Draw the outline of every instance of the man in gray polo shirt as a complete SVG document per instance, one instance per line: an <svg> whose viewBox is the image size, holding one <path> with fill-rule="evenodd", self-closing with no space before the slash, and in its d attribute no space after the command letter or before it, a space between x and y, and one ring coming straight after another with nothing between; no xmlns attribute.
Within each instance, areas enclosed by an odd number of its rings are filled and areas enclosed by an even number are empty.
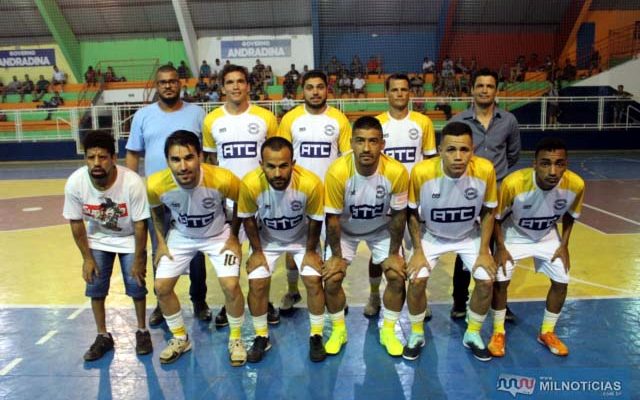
<svg viewBox="0 0 640 400"><path fill-rule="evenodd" d="M497 107L495 100L497 93L498 76L496 72L483 68L477 72L472 82L472 90L473 102L470 108L454 116L451 120L467 123L472 129L475 155L486 158L493 162L499 184L507 174L509 169L517 163L521 147L520 134L517 120L512 114ZM457 256L453 276L453 295L454 303L450 314L452 319L459 319L466 317L466 303L468 299L468 288L470 281L470 273L463 269L461 260ZM513 314L507 309L507 320L513 320Z"/></svg>

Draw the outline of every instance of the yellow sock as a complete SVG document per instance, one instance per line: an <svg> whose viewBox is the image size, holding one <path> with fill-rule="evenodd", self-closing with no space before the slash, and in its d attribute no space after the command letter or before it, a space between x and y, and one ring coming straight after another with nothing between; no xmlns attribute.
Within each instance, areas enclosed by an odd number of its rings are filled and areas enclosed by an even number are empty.
<svg viewBox="0 0 640 400"><path fill-rule="evenodd" d="M186 327L183 325L178 327L173 327L170 329L173 335L173 336L177 337L182 338L187 336Z"/></svg>
<svg viewBox="0 0 640 400"><path fill-rule="evenodd" d="M411 326L411 332L415 334L420 334L424 335L424 324L421 320L421 322L412 323Z"/></svg>
<svg viewBox="0 0 640 400"><path fill-rule="evenodd" d="M383 329L387 329L394 330L395 328L395 322L397 321L390 320L385 318L383 321Z"/></svg>
<svg viewBox="0 0 640 400"><path fill-rule="evenodd" d="M312 337L314 335L318 335L322 336L323 332L323 324L313 324L315 325L311 325L310 333Z"/></svg>
<svg viewBox="0 0 640 400"><path fill-rule="evenodd" d="M256 336L259 336L268 337L268 329L266 326L265 328L261 328L255 329Z"/></svg>
<svg viewBox="0 0 640 400"><path fill-rule="evenodd" d="M504 334L505 332L504 324L505 326L506 309L502 309L504 310L493 310L494 317L493 326L493 332L496 333L500 333Z"/></svg>
<svg viewBox="0 0 640 400"><path fill-rule="evenodd" d="M555 326L560 315L560 313L556 314L552 313L545 309L543 320L541 328L541 333L543 334L549 332L553 332L555 328Z"/></svg>
<svg viewBox="0 0 640 400"><path fill-rule="evenodd" d="M236 339L240 339L241 337L241 327L234 327L230 329L229 339L231 340Z"/></svg>
<svg viewBox="0 0 640 400"><path fill-rule="evenodd" d="M345 321L344 319L340 319L338 320L334 320L332 321L332 325L333 329L345 329L346 325L345 326Z"/></svg>
<svg viewBox="0 0 640 400"><path fill-rule="evenodd" d="M320 314L316 315L309 312L310 326L310 334L311 336L318 335L323 336L324 320L325 319L324 314Z"/></svg>
<svg viewBox="0 0 640 400"><path fill-rule="evenodd" d="M474 312L469 309L467 312L467 332L471 334L479 334L480 331L485 318L486 318L486 314L484 315L480 315Z"/></svg>

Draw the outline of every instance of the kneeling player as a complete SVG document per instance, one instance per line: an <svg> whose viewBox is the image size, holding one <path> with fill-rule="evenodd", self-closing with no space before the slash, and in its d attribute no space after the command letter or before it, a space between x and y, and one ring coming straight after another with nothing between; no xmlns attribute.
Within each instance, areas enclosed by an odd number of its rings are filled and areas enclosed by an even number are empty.
<svg viewBox="0 0 640 400"><path fill-rule="evenodd" d="M495 261L501 266L494 287L492 307L494 311L494 332L488 347L493 356L500 357L505 355L505 332L504 325L507 296L507 288L512 277L515 261L530 257L534 258L535 268L549 277L551 285L547 295L546 306L538 341L549 348L554 355L568 356L568 349L556 335L554 329L567 295L570 264L568 245L574 221L580 214L584 192L584 181L577 175L567 169L567 152L565 144L557 138L545 138L537 145L533 168L526 168L508 175L502 183L495 231L496 243ZM559 235L556 222L562 218L562 234Z"/></svg>
<svg viewBox="0 0 640 400"><path fill-rule="evenodd" d="M173 336L159 357L162 364L176 361L183 353L192 349L174 288L181 274L188 274L190 261L198 251L206 253L212 262L225 297L225 303L228 313L230 332L228 348L232 366L240 366L246 362L247 354L240 337L244 314L244 300L239 283L239 268L241 256L241 248L237 237L239 225L235 212L231 228L225 223L224 200L229 199L237 201L240 182L230 171L216 166L201 163L203 155L198 137L194 133L186 131L176 131L169 136L165 144L165 154L169 168L151 175L148 180L148 193L158 244L155 262L157 266L155 286L162 311ZM171 210L171 227L165 240L162 233L164 213L162 204Z"/></svg>
<svg viewBox="0 0 640 400"><path fill-rule="evenodd" d="M473 155L472 130L467 124L460 122L451 122L443 128L438 157L420 162L412 169L409 192L409 225L414 251L407 268L407 274L410 278L407 300L412 325L411 336L402 356L407 359L416 359L425 343L423 323L426 306L425 290L431 271L441 256L448 252L455 252L460 256L466 269L473 274L475 285L468 312L468 327L463 340L463 345L472 350L474 357L482 361L489 361L491 357L480 335L480 330L490 306L493 280L497 268L490 252L489 245L494 223L493 209L497 206L496 177L494 168L490 161ZM424 220L424 230L421 226L420 219ZM479 218L480 226L476 222Z"/></svg>
<svg viewBox="0 0 640 400"><path fill-rule="evenodd" d="M324 295L321 276L322 263L318 250L323 218L323 190L321 181L315 174L294 164L293 147L289 141L280 137L271 137L264 142L261 149L261 166L249 173L243 178L239 196L238 215L242 220L253 252L247 261L247 268L249 283L248 303L252 316L256 336L248 354L248 362L259 362L271 347L268 334L267 311L271 277L277 260L283 253L292 254L307 291L307 299L311 329L310 336L310 359L316 362L324 360L326 356L322 341L322 333L324 322Z"/></svg>

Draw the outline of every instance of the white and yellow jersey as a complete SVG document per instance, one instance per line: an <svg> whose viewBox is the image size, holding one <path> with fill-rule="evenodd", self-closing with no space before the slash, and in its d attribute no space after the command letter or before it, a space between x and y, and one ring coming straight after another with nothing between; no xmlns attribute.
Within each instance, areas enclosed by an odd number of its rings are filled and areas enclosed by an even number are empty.
<svg viewBox="0 0 640 400"><path fill-rule="evenodd" d="M385 144L384 153L403 163L410 173L414 165L423 160L424 156L431 156L437 153L434 127L430 118L418 112L409 111L408 115L401 120L395 119L387 112L376 116L382 125Z"/></svg>
<svg viewBox="0 0 640 400"><path fill-rule="evenodd" d="M238 203L238 217L245 218L255 216L261 229L260 236L265 246L274 242L287 243L306 241L308 226L307 217L322 222L324 218L323 201L323 186L319 178L311 172L295 164L293 169L290 184L285 190L280 191L273 189L267 180L262 168L257 168L246 175L242 181L240 191Z"/></svg>
<svg viewBox="0 0 640 400"><path fill-rule="evenodd" d="M292 143L294 150L294 158L297 164L315 173L320 179L324 179L325 173L333 161L343 154L351 149L350 141L352 132L350 123L344 114L334 107L328 106L323 114L314 115L307 112L305 105L299 105L285 115L281 121L278 131L278 135L287 139Z"/></svg>
<svg viewBox="0 0 640 400"><path fill-rule="evenodd" d="M192 189L183 189L176 182L170 169L165 169L151 175L147 182L147 190L150 207L156 207L164 205L171 210L171 227L176 229L184 236L191 238L202 238L216 236L223 231L226 218L224 210L224 199L227 198L237 202L240 183L237 177L229 170L208 164L201 164L199 185Z"/></svg>
<svg viewBox="0 0 640 400"><path fill-rule="evenodd" d="M383 154L380 155L377 172L370 176L362 176L357 172L354 160L354 153L350 151L335 161L329 168L325 177L325 213L340 214L342 231L352 236L368 234L375 231L388 224L390 220L390 210L401 210L407 207L408 174L406 168L399 162Z"/></svg>
<svg viewBox="0 0 640 400"><path fill-rule="evenodd" d="M492 164L489 160L475 156L472 157L464 174L458 178L452 178L446 175L443 170L442 158L438 156L418 163L412 170L410 181L409 196L409 208L417 209L427 231L434 236L456 240L465 238L474 230L474 226L483 206L489 208L497 207L496 173Z"/></svg>
<svg viewBox="0 0 640 400"><path fill-rule="evenodd" d="M502 225L505 241L511 243L530 243L539 241L547 235L551 229L555 229L557 220L561 219L564 214L568 213L574 218L579 218L581 211L584 194L584 181L576 174L571 171L567 170L560 181L552 190L541 190L536 183L535 170L531 168L526 168L514 172L508 175L501 184L498 212L496 219L505 221Z"/></svg>
<svg viewBox="0 0 640 400"><path fill-rule="evenodd" d="M231 170L240 179L248 172L259 166L260 148L267 137L277 135L277 120L273 113L261 107L251 104L244 113L237 115L228 114L224 106L220 107L207 114L204 120L202 129L203 139L203 150L207 152L216 152L219 166Z"/></svg>

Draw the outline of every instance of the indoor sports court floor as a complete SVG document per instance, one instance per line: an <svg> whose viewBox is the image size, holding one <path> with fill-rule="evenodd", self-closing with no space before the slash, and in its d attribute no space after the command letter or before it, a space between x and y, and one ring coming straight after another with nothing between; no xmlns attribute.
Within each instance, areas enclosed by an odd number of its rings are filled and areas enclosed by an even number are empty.
<svg viewBox="0 0 640 400"><path fill-rule="evenodd" d="M533 273L531 261L519 265L509 291L517 323L507 324L508 344L506 357L486 363L476 361L460 343L466 324L449 320L452 257L446 257L436 269L429 284L434 317L426 326L427 344L417 362L391 358L377 342L377 321L368 321L361 313L367 298L366 262L369 254L363 249L349 270L346 286L350 312L347 318L350 339L341 354L316 365L308 360L308 320L303 306L271 330L273 347L262 362L233 369L227 361L227 329L216 330L214 326L193 320L187 293L187 277L177 287L195 348L171 366L160 365L158 355L169 335L166 327L151 330L155 353L137 358L133 349L135 320L130 300L125 296L118 268L113 274L107 321L116 343L116 349L97 362L83 363L82 356L95 337L95 328L80 273L81 259L62 214L64 179L83 162L0 163L0 398L15 399L183 399L336 399L515 398L574 398L640 398L640 152L594 153L571 153L570 167L588 181L583 214L572 235L572 273L568 299L556 332L570 347L570 355L564 359L552 355L534 340L542 315L548 280ZM588 386L592 391L553 390L565 380L622 381L622 390L608 390L601 386ZM498 380L509 375L537 379L531 396L523 386L506 387ZM286 288L282 264L273 279L271 298L277 303ZM222 299L217 284L210 274L208 301L216 312ZM411 327L404 314L398 329L406 339ZM242 333L250 344L252 330L249 317ZM524 154L521 166L530 165L532 156ZM491 323L485 323L484 337L488 339Z"/></svg>

